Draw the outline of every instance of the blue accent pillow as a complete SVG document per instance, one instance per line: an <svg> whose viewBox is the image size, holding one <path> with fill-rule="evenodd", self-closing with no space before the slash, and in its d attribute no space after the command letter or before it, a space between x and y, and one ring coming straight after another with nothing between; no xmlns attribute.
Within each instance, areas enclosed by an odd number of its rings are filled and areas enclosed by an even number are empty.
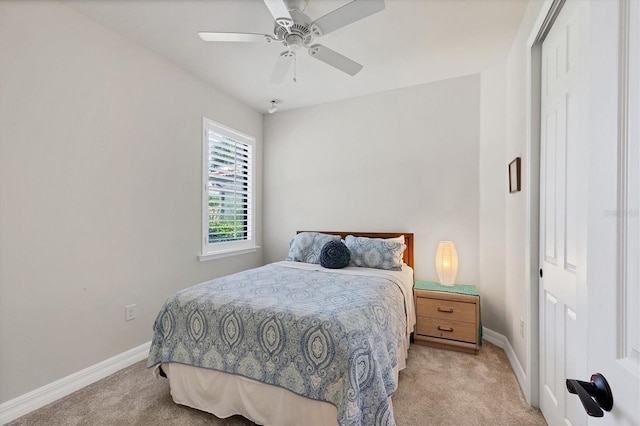
<svg viewBox="0 0 640 426"><path fill-rule="evenodd" d="M346 246L350 250L351 258L350 265L352 266L373 268L389 270L401 270L403 262L403 255L406 245L402 243L378 238L358 237L348 235L345 240Z"/></svg>
<svg viewBox="0 0 640 426"><path fill-rule="evenodd" d="M320 265L326 268L335 269L343 268L349 265L350 259L350 252L346 245L341 241L330 241L322 247L320 258Z"/></svg>
<svg viewBox="0 0 640 426"><path fill-rule="evenodd" d="M284 260L291 261L320 264L320 254L323 246L330 241L340 241L340 235L335 235L325 234L314 232L303 232L294 236L290 242L290 249L287 258Z"/></svg>

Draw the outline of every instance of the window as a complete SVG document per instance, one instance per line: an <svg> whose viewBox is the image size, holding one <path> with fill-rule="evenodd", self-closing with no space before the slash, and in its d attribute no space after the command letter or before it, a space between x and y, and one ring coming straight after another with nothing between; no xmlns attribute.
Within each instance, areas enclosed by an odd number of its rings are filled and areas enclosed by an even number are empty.
<svg viewBox="0 0 640 426"><path fill-rule="evenodd" d="M255 139L205 118L203 122L204 156L203 239L202 260L251 251L255 251L254 220L254 161Z"/></svg>

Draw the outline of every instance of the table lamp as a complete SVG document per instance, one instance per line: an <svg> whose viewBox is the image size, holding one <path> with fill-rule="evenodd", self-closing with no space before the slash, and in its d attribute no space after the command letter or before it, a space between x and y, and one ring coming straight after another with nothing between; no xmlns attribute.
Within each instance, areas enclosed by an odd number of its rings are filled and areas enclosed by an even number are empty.
<svg viewBox="0 0 640 426"><path fill-rule="evenodd" d="M450 286L454 285L458 269L458 258L456 249L454 243L451 241L441 241L438 245L436 256L436 266L439 280L442 285Z"/></svg>

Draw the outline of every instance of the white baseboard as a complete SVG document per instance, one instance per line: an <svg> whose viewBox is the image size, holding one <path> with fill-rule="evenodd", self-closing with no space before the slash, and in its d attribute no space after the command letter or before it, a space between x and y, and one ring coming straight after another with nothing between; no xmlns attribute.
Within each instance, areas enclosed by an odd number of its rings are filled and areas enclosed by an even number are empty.
<svg viewBox="0 0 640 426"><path fill-rule="evenodd" d="M503 335L483 327L483 339L503 349L508 359L524 395L528 394L526 382L526 374L516 355L514 350L506 336Z"/></svg>
<svg viewBox="0 0 640 426"><path fill-rule="evenodd" d="M101 362L46 385L6 402L0 405L0 424L5 424L41 407L72 393L135 363L147 359L151 341Z"/></svg>

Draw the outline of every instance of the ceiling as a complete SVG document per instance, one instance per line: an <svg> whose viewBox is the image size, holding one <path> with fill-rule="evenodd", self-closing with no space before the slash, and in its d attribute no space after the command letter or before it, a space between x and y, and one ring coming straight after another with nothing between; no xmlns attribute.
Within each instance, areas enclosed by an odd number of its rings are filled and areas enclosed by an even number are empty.
<svg viewBox="0 0 640 426"><path fill-rule="evenodd" d="M365 68L353 77L311 57L304 51L298 52L295 70L297 82L293 81L293 66L284 84L271 84L270 78L277 59L285 47L279 43L238 43L204 42L197 35L198 31L273 33L273 18L263 0L66 0L67 4L83 14L164 57L221 91L262 112L266 112L271 99L281 99L280 110L297 108L481 72L506 55L513 41L528 0L386 0L385 10L313 40L362 64ZM345 0L309 0L304 12L313 20L349 2Z"/></svg>

